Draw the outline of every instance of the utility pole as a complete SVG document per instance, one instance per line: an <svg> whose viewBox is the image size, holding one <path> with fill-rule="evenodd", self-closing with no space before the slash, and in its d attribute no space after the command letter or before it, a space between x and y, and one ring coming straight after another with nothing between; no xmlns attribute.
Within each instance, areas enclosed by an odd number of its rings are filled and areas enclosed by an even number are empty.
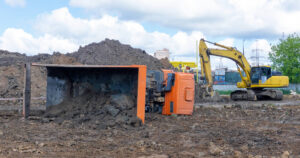
<svg viewBox="0 0 300 158"><path fill-rule="evenodd" d="M243 55L245 55L244 52L244 47L245 39L243 39Z"/></svg>

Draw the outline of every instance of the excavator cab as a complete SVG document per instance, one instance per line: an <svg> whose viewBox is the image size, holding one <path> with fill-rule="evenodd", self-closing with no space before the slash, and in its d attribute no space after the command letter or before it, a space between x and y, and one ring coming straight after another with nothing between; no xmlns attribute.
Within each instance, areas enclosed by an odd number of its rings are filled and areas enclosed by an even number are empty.
<svg viewBox="0 0 300 158"><path fill-rule="evenodd" d="M251 70L250 74L251 78L252 85L253 84L258 84L262 83L262 84L266 82L266 80L270 78L272 75L271 67L269 66L263 66L259 67L252 67Z"/></svg>

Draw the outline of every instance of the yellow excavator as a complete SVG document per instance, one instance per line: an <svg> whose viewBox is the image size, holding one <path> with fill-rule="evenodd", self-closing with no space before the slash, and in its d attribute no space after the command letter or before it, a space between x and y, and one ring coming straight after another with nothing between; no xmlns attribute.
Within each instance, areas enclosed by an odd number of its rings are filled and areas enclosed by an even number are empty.
<svg viewBox="0 0 300 158"><path fill-rule="evenodd" d="M279 90L273 88L278 88L287 87L289 84L289 80L288 76L283 76L279 73L273 73L270 66L258 66L252 67L248 62L243 54L235 48L222 45L217 43L211 42L201 39L199 45L199 52L201 67L201 76L205 77L206 82L203 86L201 90L205 92L205 97L213 97L215 93L213 89L213 83L211 67L210 58L211 55L215 56L224 57L232 60L236 63L238 71L241 77L241 82L236 83L238 88L244 88L247 90L237 90L232 92L230 96L232 100L260 100L265 99L278 100L282 100L284 94ZM207 42L223 49L208 48L206 44Z"/></svg>

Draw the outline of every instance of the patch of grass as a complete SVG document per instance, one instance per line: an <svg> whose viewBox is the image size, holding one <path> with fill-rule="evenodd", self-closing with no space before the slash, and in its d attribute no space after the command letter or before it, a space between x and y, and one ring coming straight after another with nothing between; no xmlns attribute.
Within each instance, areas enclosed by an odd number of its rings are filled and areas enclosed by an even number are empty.
<svg viewBox="0 0 300 158"><path fill-rule="evenodd" d="M216 90L220 95L230 95L232 93L230 92L234 92L230 90L226 91Z"/></svg>
<svg viewBox="0 0 300 158"><path fill-rule="evenodd" d="M226 90L228 91L220 90L215 90L221 95L229 95L232 94L230 93L234 91L231 90ZM290 90L284 89L280 89L283 93L285 95L289 95L291 93ZM296 93L299 94L300 94L300 90L297 89Z"/></svg>
<svg viewBox="0 0 300 158"><path fill-rule="evenodd" d="M296 93L299 94L300 94L300 89L296 88Z"/></svg>
<svg viewBox="0 0 300 158"><path fill-rule="evenodd" d="M284 95L289 95L290 94L290 90L282 89L280 90L282 91Z"/></svg>

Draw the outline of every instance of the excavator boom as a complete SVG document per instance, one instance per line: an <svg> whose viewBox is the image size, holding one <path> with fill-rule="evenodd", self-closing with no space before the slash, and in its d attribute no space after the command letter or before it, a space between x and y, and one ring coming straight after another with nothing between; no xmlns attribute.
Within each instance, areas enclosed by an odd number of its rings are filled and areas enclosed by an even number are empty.
<svg viewBox="0 0 300 158"><path fill-rule="evenodd" d="M217 43L211 42L201 39L199 46L199 53L201 65L201 75L205 77L207 84L205 85L208 96L212 96L214 94L213 87L213 82L210 59L210 55L222 57L230 59L236 63L238 72L240 73L241 81L237 83L237 88L246 88L247 91L242 90L236 91L231 94L232 99L236 100L240 100L240 98L248 100L255 100L256 97L263 98L267 97L271 98L275 98L277 99L282 98L282 92L277 90L266 90L263 88L275 88L284 87L288 86L288 76L272 76L271 72L271 68L267 66L256 68L252 68L243 54L235 48L222 45ZM224 49L208 48L206 43L209 43L222 48ZM257 83L252 81L255 77L259 79Z"/></svg>

